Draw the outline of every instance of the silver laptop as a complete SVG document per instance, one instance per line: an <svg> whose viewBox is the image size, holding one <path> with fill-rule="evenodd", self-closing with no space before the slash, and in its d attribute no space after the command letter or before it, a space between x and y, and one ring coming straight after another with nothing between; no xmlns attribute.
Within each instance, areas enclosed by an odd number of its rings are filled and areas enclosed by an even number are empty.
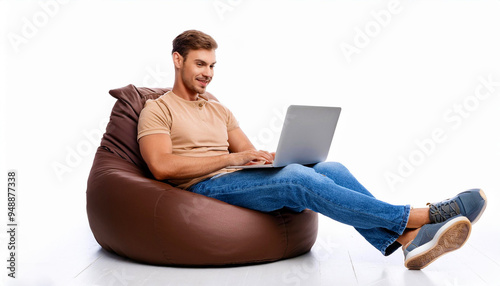
<svg viewBox="0 0 500 286"><path fill-rule="evenodd" d="M275 159L272 164L260 164L254 165L232 166L226 168L271 168L282 167L294 163L306 165L322 162L326 160L341 111L340 107L290 105L287 111L276 152Z"/></svg>

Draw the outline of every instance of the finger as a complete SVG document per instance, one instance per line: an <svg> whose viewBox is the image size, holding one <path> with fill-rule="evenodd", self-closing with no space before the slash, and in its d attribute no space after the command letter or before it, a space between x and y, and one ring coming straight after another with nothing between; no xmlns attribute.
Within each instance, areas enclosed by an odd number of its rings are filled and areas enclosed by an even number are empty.
<svg viewBox="0 0 500 286"><path fill-rule="evenodd" d="M274 158L275 157L271 154L273 153L267 152L269 151L260 150L261 153L266 160L267 161L272 161Z"/></svg>
<svg viewBox="0 0 500 286"><path fill-rule="evenodd" d="M266 157L268 162L273 162L275 157L274 156L272 153L266 152L267 157L266 155Z"/></svg>
<svg viewBox="0 0 500 286"><path fill-rule="evenodd" d="M265 162L263 163L271 163L275 160L274 159L271 155L268 155L264 157L261 159Z"/></svg>

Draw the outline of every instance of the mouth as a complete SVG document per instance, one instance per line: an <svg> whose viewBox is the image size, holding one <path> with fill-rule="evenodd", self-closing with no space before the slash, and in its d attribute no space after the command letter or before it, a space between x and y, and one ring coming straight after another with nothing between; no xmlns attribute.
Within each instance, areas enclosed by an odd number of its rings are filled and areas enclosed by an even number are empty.
<svg viewBox="0 0 500 286"><path fill-rule="evenodd" d="M197 78L196 80L200 83L202 87L206 87L209 83L210 81L209 79L205 79Z"/></svg>

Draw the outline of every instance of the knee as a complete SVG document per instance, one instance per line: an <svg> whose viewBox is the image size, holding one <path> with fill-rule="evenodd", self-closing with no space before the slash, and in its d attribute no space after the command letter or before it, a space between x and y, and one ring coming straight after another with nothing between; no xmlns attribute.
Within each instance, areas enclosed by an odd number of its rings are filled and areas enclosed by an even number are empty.
<svg viewBox="0 0 500 286"><path fill-rule="evenodd" d="M301 172L308 168L307 167L300 164L294 163L287 165L283 168L284 171L289 172Z"/></svg>
<svg viewBox="0 0 500 286"><path fill-rule="evenodd" d="M316 179L316 176L318 176L317 172L311 168L298 164L290 164L283 168L282 172L287 181L294 184L303 185L307 184L307 182L310 182Z"/></svg>
<svg viewBox="0 0 500 286"><path fill-rule="evenodd" d="M293 163L295 164L290 164L284 167L282 171L287 175L285 176L292 178L298 176L300 177L301 176L308 173L308 170L309 168L300 164L297 164Z"/></svg>
<svg viewBox="0 0 500 286"><path fill-rule="evenodd" d="M349 173L349 170L342 164L338 162L322 162L317 164L313 167L317 172L322 173L330 172L341 173L345 173L345 172Z"/></svg>
<svg viewBox="0 0 500 286"><path fill-rule="evenodd" d="M343 181L353 177L353 176L349 170L342 164L338 162L324 162L322 163L318 163L318 164L314 166L314 170L319 173L326 176L331 179L337 182Z"/></svg>

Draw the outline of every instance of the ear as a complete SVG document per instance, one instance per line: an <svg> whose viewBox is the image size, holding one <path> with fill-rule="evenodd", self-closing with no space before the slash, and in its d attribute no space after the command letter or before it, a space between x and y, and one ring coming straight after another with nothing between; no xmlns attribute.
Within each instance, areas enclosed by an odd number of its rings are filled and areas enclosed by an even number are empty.
<svg viewBox="0 0 500 286"><path fill-rule="evenodd" d="M182 67L184 60L184 59L178 52L174 52L172 55L174 65L176 69L180 69Z"/></svg>

